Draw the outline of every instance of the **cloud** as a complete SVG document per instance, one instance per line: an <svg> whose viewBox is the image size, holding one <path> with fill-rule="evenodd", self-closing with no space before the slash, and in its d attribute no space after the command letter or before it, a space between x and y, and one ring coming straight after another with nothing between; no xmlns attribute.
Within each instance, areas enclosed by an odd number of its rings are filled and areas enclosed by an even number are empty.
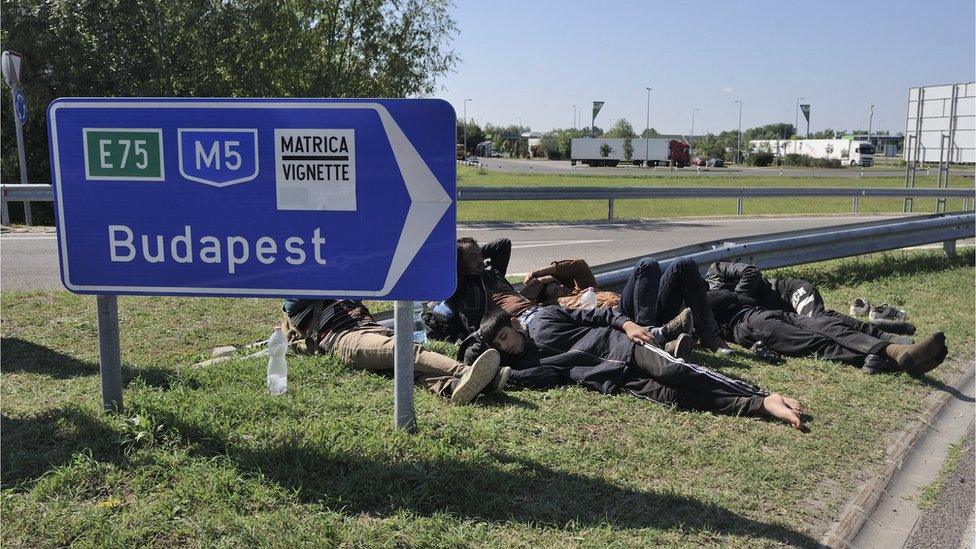
<svg viewBox="0 0 976 549"><path fill-rule="evenodd" d="M731 93L734 91L733 87L729 86L724 86L721 91L725 93Z"/></svg>

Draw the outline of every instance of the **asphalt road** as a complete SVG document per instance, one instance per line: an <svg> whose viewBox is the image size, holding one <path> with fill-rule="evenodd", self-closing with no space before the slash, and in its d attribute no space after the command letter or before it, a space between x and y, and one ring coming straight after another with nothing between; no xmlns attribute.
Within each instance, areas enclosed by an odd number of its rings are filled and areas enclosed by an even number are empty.
<svg viewBox="0 0 976 549"><path fill-rule="evenodd" d="M526 272L560 258L581 257L596 265L705 241L800 229L828 226L883 218L879 216L837 216L833 217L734 218L722 219L624 221L609 223L568 223L564 224L538 223L483 223L458 225L458 236L471 236L482 243L505 236L513 241L513 255L509 271L514 274ZM52 229L23 233L6 233L0 236L0 291L64 289L60 282L55 236Z"/></svg>
<svg viewBox="0 0 976 549"><path fill-rule="evenodd" d="M935 506L923 512L904 547L913 549L973 548L972 541L966 537L971 536L974 504L973 495L975 482L974 477L974 429L971 425L963 447L963 455L953 471L949 472L944 481L943 490Z"/></svg>
<svg viewBox="0 0 976 549"><path fill-rule="evenodd" d="M535 268L546 266L551 260L582 257L594 266L706 241L722 239L733 240L740 237L882 219L885 216L832 216L825 217L737 218L685 220L622 221L611 223L587 224L550 224L504 223L464 224L458 226L458 236L469 236L483 243L502 237L513 240L513 252L509 270L512 274L525 273Z"/></svg>
<svg viewBox="0 0 976 549"><path fill-rule="evenodd" d="M723 168L690 167L672 170L662 167L648 169L621 165L615 168L593 168L583 165L571 166L569 161L531 160L496 158L480 158L482 168L492 172L597 175L623 175L678 176L779 177L780 168L735 167L731 166ZM833 169L801 168L783 168L783 176L804 177L836 177L855 178L860 176L860 170L856 168ZM904 168L879 166L865 169L864 177L904 177ZM952 169L949 177L963 176L974 177L971 169ZM932 169L931 174L935 175L937 171ZM925 171L919 171L919 175L924 175Z"/></svg>

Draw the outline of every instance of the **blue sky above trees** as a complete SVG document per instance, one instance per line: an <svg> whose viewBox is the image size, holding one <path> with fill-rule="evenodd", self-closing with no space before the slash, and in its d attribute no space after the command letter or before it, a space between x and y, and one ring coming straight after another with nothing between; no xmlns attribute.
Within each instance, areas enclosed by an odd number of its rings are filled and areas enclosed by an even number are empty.
<svg viewBox="0 0 976 549"><path fill-rule="evenodd" d="M973 0L796 3L779 1L731 2L526 2L504 0L495 2L458 1L452 12L460 31L453 44L461 60L453 73L439 79L436 95L452 102L461 118L464 98L470 98L467 115L480 124L531 126L535 130L572 127L574 103L582 112L582 126L588 126L592 100L606 101L595 125L609 129L612 120L627 118L639 132L645 127L646 87L651 87L651 126L665 133L689 133L693 107L696 133L734 129L739 115L735 99L743 100L742 127L793 121L796 96L812 104L811 130L867 128L869 105L875 103L874 129L904 131L908 87L974 80L975 44Z"/></svg>

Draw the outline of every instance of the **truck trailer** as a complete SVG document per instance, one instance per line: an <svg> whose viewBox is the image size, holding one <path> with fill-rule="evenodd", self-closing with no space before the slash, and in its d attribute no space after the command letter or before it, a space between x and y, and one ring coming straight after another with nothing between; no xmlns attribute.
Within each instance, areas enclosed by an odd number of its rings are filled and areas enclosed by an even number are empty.
<svg viewBox="0 0 976 549"><path fill-rule="evenodd" d="M690 148L688 144L677 140L662 138L652 138L648 139L638 138L630 139L632 150L631 158L627 159L624 151L626 138L574 138L571 142L571 166L580 163L593 167L605 166L614 167L623 162L629 162L636 166L646 165L655 166L666 164L670 162L677 167L684 167L690 165ZM602 150L604 144L610 148L605 157Z"/></svg>
<svg viewBox="0 0 976 549"><path fill-rule="evenodd" d="M814 158L839 159L843 165L872 167L876 148L869 142L850 139L807 139L805 140L751 140L749 144L752 151L765 151L780 157L790 154L800 154L809 156Z"/></svg>

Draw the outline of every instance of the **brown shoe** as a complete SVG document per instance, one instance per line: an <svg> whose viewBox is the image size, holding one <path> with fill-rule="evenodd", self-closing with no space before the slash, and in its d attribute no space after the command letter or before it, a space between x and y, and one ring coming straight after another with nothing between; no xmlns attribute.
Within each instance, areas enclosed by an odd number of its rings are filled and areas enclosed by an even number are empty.
<svg viewBox="0 0 976 549"><path fill-rule="evenodd" d="M504 390L506 386L512 370L511 367L506 366L500 368L494 378L484 390L484 392L500 392Z"/></svg>
<svg viewBox="0 0 976 549"><path fill-rule="evenodd" d="M687 359L694 345L692 337L688 334L683 333L678 335L676 339L665 344L664 350L674 357L680 359Z"/></svg>
<svg viewBox="0 0 976 549"><path fill-rule="evenodd" d="M913 345L906 345L892 344L887 346L885 353L895 361L900 369L910 373L923 374L937 367L947 357L947 347L945 343L945 337L942 332L938 332Z"/></svg>
<svg viewBox="0 0 976 549"><path fill-rule="evenodd" d="M691 334L694 326L692 313L690 308L684 308L678 315L668 322L662 327L662 332L665 342L675 341L681 334Z"/></svg>

